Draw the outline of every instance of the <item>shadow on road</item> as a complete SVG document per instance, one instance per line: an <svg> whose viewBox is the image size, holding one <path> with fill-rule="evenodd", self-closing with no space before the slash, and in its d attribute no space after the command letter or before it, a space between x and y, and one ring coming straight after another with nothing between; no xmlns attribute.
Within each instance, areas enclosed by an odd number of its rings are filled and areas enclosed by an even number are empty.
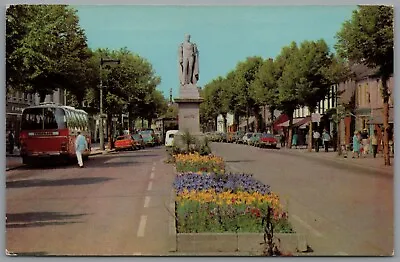
<svg viewBox="0 0 400 262"><path fill-rule="evenodd" d="M75 220L84 216L88 214L70 214L58 212L28 212L26 213L18 213L6 214L6 228L20 228L35 227L39 227L53 225L63 225L67 224L80 223L80 222Z"/></svg>
<svg viewBox="0 0 400 262"><path fill-rule="evenodd" d="M248 162L254 162L254 160L228 160L224 162L229 163L233 163Z"/></svg>
<svg viewBox="0 0 400 262"><path fill-rule="evenodd" d="M62 179L54 180L38 179L34 179L14 181L6 182L6 188L16 188L35 187L58 186L66 186L81 185L85 185L99 183L106 182L110 180L113 180L113 178L101 177L83 177L81 178L76 178Z"/></svg>

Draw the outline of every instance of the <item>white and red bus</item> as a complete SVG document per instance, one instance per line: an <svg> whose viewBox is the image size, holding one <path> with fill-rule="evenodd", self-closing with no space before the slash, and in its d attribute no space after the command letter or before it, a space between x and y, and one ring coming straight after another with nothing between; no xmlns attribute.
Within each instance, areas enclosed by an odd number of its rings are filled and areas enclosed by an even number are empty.
<svg viewBox="0 0 400 262"><path fill-rule="evenodd" d="M28 107L23 110L21 120L20 143L21 155L24 164L32 164L39 159L48 158L57 158L68 161L76 157L75 148L75 141L78 131L87 138L89 150L83 153L83 157L86 159L89 157L91 148L91 136L89 126L88 115L85 111L77 109L73 107L59 105L52 103L41 103L40 105Z"/></svg>

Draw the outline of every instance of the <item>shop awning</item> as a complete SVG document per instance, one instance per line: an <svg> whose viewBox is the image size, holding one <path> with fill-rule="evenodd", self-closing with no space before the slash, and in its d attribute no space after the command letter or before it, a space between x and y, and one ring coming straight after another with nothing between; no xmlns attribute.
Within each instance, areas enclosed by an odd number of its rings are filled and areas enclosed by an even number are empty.
<svg viewBox="0 0 400 262"><path fill-rule="evenodd" d="M277 125L279 127L288 127L289 125L289 121L291 120L288 120L282 123ZM297 119L293 119L293 123L292 127L293 126L297 123L303 120L305 118L295 118Z"/></svg>

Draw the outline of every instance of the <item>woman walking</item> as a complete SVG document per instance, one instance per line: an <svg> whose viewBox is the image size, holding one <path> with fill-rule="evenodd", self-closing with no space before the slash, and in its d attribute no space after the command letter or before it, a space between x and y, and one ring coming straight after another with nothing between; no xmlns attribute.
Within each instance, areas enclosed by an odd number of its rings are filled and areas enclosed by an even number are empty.
<svg viewBox="0 0 400 262"><path fill-rule="evenodd" d="M376 158L377 151L378 147L378 137L377 130L374 130L374 132L372 136L371 137L371 142L373 153L373 157Z"/></svg>
<svg viewBox="0 0 400 262"><path fill-rule="evenodd" d="M356 154L358 159L360 155L360 133L356 131L355 133L354 131L353 142L353 154L352 158L356 158L355 157Z"/></svg>

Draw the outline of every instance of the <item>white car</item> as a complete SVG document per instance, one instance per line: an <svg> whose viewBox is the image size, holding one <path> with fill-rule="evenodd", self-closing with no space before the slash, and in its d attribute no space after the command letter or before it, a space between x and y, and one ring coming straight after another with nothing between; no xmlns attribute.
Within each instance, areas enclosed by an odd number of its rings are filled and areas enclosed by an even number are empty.
<svg viewBox="0 0 400 262"><path fill-rule="evenodd" d="M243 136L242 140L244 144L248 144L250 140L253 135L253 133L247 133Z"/></svg>
<svg viewBox="0 0 400 262"><path fill-rule="evenodd" d="M173 146L174 138L175 134L179 132L179 130L168 130L166 133L165 142L165 146L167 147L171 147Z"/></svg>

